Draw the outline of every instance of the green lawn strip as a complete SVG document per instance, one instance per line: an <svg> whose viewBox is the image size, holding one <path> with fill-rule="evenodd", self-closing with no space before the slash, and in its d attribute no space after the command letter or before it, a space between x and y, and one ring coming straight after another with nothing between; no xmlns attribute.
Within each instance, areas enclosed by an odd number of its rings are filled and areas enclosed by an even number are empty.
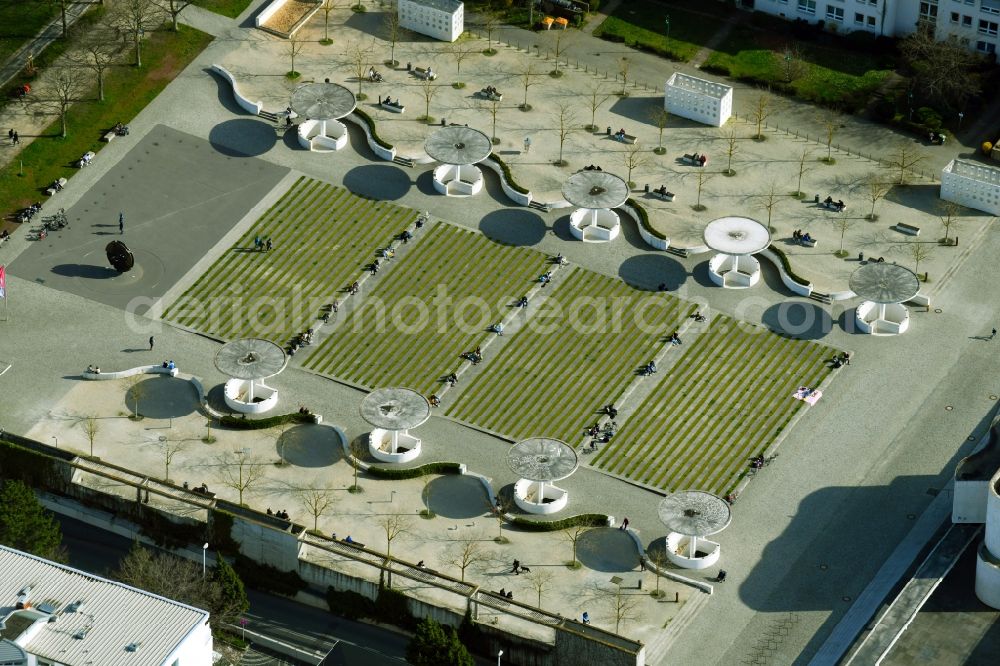
<svg viewBox="0 0 1000 666"><path fill-rule="evenodd" d="M252 0L195 0L194 4L205 9L230 18L237 18L249 5Z"/></svg>
<svg viewBox="0 0 1000 666"><path fill-rule="evenodd" d="M5 209L17 209L39 199L41 191L59 177L71 178L78 170L70 165L87 151L99 152L106 144L99 141L102 134L119 121L129 122L171 82L213 39L209 35L183 25L178 33L165 30L152 32L144 44L142 68L116 66L107 72L105 83L106 99L102 102L85 102L74 105L67 113L68 137L60 138L61 124L58 119L48 126L40 136L24 147L18 158L0 170L0 200ZM17 175L23 162L23 176Z"/></svg>
<svg viewBox="0 0 1000 666"><path fill-rule="evenodd" d="M576 331L566 319L566 313L580 297L604 298L611 307L634 302L643 295L656 296L633 289L616 280L581 270L559 280L549 299L558 302L562 317L544 319L544 325L555 329L559 343L552 344L552 335L532 330L531 323L519 332L449 410L448 415L517 437L535 434L578 440L581 432L593 419L594 411L605 401L619 395L632 380L634 369L653 356L660 345L661 334L640 333L631 316L632 308L626 308L621 332L609 333L603 330L588 334ZM657 325L666 331L679 322L681 308L671 301L658 310Z"/></svg>
<svg viewBox="0 0 1000 666"><path fill-rule="evenodd" d="M618 6L611 16L593 31L595 36L610 35L631 44L649 47L662 52L672 53L676 58L687 61L714 35L726 17L725 8L720 13L712 3L696 2L672 3L668 5L650 0L632 0ZM670 18L670 40L667 39L666 17ZM705 16L706 12L715 15L716 19Z"/></svg>
<svg viewBox="0 0 1000 666"><path fill-rule="evenodd" d="M59 3L55 2L28 1L24 0L2 0L0 4L0 62L4 61L25 44L36 36L38 32L60 13Z"/></svg>
<svg viewBox="0 0 1000 666"><path fill-rule="evenodd" d="M600 450L592 464L620 474L629 474L636 462L648 459L645 454L651 437L661 438L661 433L650 432L645 425L637 426L633 423L646 423L658 418L659 412L671 420L687 417L683 411L683 401L678 408L671 407L666 399L669 391L684 397L687 379L722 345L721 328L717 318L713 318L707 331L682 351L683 355L676 364L667 371L651 395L657 395L658 399L648 398L625 423L617 436ZM630 444L631 437L640 445Z"/></svg>
<svg viewBox="0 0 1000 666"><path fill-rule="evenodd" d="M370 296L384 304L387 314L391 315L396 305L415 299L427 306L430 321L414 333L400 333L393 321L386 321L382 330L371 331L370 326L357 324L371 317L364 304L352 312L335 333L308 362L307 366L317 371L368 386L404 383L427 394L438 390L440 377L457 368L461 361L460 354L469 349L470 333L453 324L452 307L448 308L445 322L437 321L436 298L439 284L448 286L446 296L453 305L469 298L483 299L491 308L491 321L500 318L502 302L512 301L529 286L532 277L544 269L546 258L541 253L498 246L479 234L440 223L424 238L385 275ZM483 276L501 275L499 279L484 280ZM404 328L410 322L403 319Z"/></svg>

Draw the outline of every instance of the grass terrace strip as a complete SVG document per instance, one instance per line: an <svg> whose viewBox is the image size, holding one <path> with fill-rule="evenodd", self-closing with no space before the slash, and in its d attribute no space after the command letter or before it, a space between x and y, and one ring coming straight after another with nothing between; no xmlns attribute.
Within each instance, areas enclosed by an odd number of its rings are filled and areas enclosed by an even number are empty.
<svg viewBox="0 0 1000 666"><path fill-rule="evenodd" d="M221 257L180 297L165 310L165 319L223 339L261 336L284 345L296 334L314 325L324 305L348 296L342 292L346 285L360 278L378 251L415 221L417 212L383 202L375 202L358 197L344 189L303 176ZM274 247L270 252L254 251L254 237L271 238Z"/></svg>
<svg viewBox="0 0 1000 666"><path fill-rule="evenodd" d="M665 338L696 310L696 306L665 293L640 291L618 280L583 270L558 273L545 302L530 310L531 321L513 336L495 359L487 359L487 367L447 411L448 415L518 439L530 436L545 436L579 442L585 428L595 422L599 408L616 399L634 378L637 369L657 355L667 343Z"/></svg>
<svg viewBox="0 0 1000 666"><path fill-rule="evenodd" d="M440 391L443 377L459 369L463 361L461 354L485 343L492 335L487 327L509 314L512 302L532 289L538 276L547 270L547 256L534 251L499 245L480 234L443 223L433 226L422 239L419 235L403 255L384 263L375 287L310 355L304 366L320 373L366 387L405 386L429 395Z"/></svg>
<svg viewBox="0 0 1000 666"><path fill-rule="evenodd" d="M661 378L654 390L621 427L618 434L589 461L590 466L669 492L696 489L723 495L731 490L747 467L750 457L767 450L805 403L791 397L798 386L817 387L832 370L828 362L837 350L812 342L786 338L721 315L712 318L709 328L700 334Z"/></svg>

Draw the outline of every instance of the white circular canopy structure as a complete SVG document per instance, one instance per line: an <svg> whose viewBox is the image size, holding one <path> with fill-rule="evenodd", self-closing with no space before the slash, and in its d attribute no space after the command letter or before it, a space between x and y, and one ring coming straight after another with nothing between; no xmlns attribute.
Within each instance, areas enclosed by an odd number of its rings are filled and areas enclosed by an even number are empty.
<svg viewBox="0 0 1000 666"><path fill-rule="evenodd" d="M704 539L721 531L729 525L732 517L730 505L724 499L703 491L681 491L665 497L658 506L658 517L669 531L667 538L667 557L678 566L695 569L707 568L718 560L720 553L719 544ZM709 547L704 553L698 548L700 538L702 547Z"/></svg>
<svg viewBox="0 0 1000 666"><path fill-rule="evenodd" d="M361 417L373 427L369 440L369 450L373 457L384 462L407 462L416 458L420 454L421 440L407 433L409 429L418 427L428 420L431 414L431 405L425 397L412 389L395 387L389 387L374 390L362 400L359 410Z"/></svg>
<svg viewBox="0 0 1000 666"><path fill-rule="evenodd" d="M577 239L587 242L603 242L613 240L620 232L620 221L618 215L612 209L621 206L627 201L629 194L629 187L624 179L608 172L592 170L584 170L573 174L564 184L561 192L567 201L578 208L570 216L570 230Z"/></svg>
<svg viewBox="0 0 1000 666"><path fill-rule="evenodd" d="M856 309L856 324L864 332L876 335L894 335L902 333L908 328L909 318L907 308L902 304L916 296L920 288L919 279L914 272L905 267L890 263L870 261L854 270L849 280L850 289L864 300Z"/></svg>
<svg viewBox="0 0 1000 666"><path fill-rule="evenodd" d="M752 255L766 248L770 243L770 232L766 226L751 218L735 216L728 216L714 220L707 225L703 233L705 244L718 254L709 261L709 274L714 283L725 288L747 288L757 283L761 275L759 263Z"/></svg>
<svg viewBox="0 0 1000 666"><path fill-rule="evenodd" d="M437 129L428 136L424 143L425 151L431 158L442 163L433 171L433 183L437 191L448 196L470 196L479 192L484 186L484 181L481 171L474 165L488 157L492 151L492 144L489 138L481 131L464 126L445 126Z"/></svg>
<svg viewBox="0 0 1000 666"><path fill-rule="evenodd" d="M278 398L278 391L264 384L263 380L278 374L284 369L287 363L287 356L280 346L268 340L257 338L247 338L233 341L226 344L217 352L214 360L216 368L231 379L226 382L224 393L226 402L230 408L243 413L263 413L274 407Z"/></svg>
<svg viewBox="0 0 1000 666"><path fill-rule="evenodd" d="M337 120L344 117L356 109L356 98L348 88L334 83L307 83L296 88L292 93L289 106L302 120L296 128L300 144L309 150L324 151L337 150L346 146L348 138L347 128Z"/></svg>
<svg viewBox="0 0 1000 666"><path fill-rule="evenodd" d="M521 478L515 485L514 499L521 509L527 512L539 514L553 513L563 509L568 501L568 492L553 485L552 482L567 478L574 473L579 464L578 454L574 448L561 440L542 437L534 437L517 442L507 451L506 460L509 468Z"/></svg>

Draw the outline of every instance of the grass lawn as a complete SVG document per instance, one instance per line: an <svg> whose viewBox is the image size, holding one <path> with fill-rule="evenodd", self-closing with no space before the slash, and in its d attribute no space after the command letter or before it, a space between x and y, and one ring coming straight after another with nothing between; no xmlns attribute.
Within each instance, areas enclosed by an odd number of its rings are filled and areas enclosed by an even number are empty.
<svg viewBox="0 0 1000 666"><path fill-rule="evenodd" d="M594 30L593 35L627 43L682 61L689 61L701 47L718 29L719 21L707 16L701 11L694 11L683 3L679 5L668 5L652 0L634 0L621 3L612 15ZM666 17L670 17L670 39L666 35ZM708 11L715 11L716 7L703 3Z"/></svg>
<svg viewBox="0 0 1000 666"><path fill-rule="evenodd" d="M20 156L0 171L0 199L7 214L43 197L42 190L59 177L71 178L77 171L71 164L89 149L97 152L105 145L99 140L103 132L119 121L128 122L159 94L212 40L212 36L182 25L178 33L166 30L152 32L144 46L142 69L128 66L114 68L106 75L105 88L106 99L102 102L91 101L77 104L68 112L68 137L60 137L61 125L58 119L21 152ZM23 162L23 175L18 174Z"/></svg>
<svg viewBox="0 0 1000 666"><path fill-rule="evenodd" d="M442 223L427 231L423 238L419 233L404 255L390 261L385 273L378 277L375 288L311 354L304 365L315 371L368 387L405 386L429 395L441 392L442 377L458 370L464 362L460 354L484 345L494 336L487 328L511 312L510 304L533 287L537 276L546 271L547 257L540 252L499 245L481 234Z"/></svg>
<svg viewBox="0 0 1000 666"><path fill-rule="evenodd" d="M807 405L791 396L798 386L817 387L832 370L826 362L836 351L816 343L785 338L721 315L712 318L710 326L695 339L671 368L660 377L658 385L607 444L589 461L590 465L610 473L670 492L696 488L721 495L729 493L747 468L750 456L764 452L786 427L792 417Z"/></svg>
<svg viewBox="0 0 1000 666"><path fill-rule="evenodd" d="M365 267L374 259L377 251L414 222L416 214L413 210L357 197L345 189L302 176L260 219L181 296L165 310L163 318L220 338L263 337L284 345L296 334L314 326L323 306L346 297L342 291L347 284L361 278ZM270 252L252 251L255 236L270 237L275 246Z"/></svg>
<svg viewBox="0 0 1000 666"><path fill-rule="evenodd" d="M486 349L485 367L448 410L447 415L517 439L533 436L555 437L577 445L603 405L616 400L633 380L637 369L662 351L666 338L697 306L664 293L638 291L619 280L575 268L567 275L560 270L544 303L529 308L530 321L509 340L494 359Z"/></svg>
<svg viewBox="0 0 1000 666"><path fill-rule="evenodd" d="M4 61L15 51L32 38L53 18L59 15L59 4L55 2L45 2L34 0L0 0L0 61ZM6 95L6 87L3 94Z"/></svg>
<svg viewBox="0 0 1000 666"><path fill-rule="evenodd" d="M218 14L232 18L239 16L249 5L252 0L196 0L193 4Z"/></svg>

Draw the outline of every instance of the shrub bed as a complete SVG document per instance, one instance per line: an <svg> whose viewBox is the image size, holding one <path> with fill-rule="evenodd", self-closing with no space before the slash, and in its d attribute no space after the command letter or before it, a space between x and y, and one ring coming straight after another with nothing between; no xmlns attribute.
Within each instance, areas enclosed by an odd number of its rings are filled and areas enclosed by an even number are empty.
<svg viewBox="0 0 1000 666"><path fill-rule="evenodd" d="M798 275L793 270L786 254L778 247L772 244L769 249L778 257L784 270L791 279L803 285L811 284L809 280Z"/></svg>
<svg viewBox="0 0 1000 666"><path fill-rule="evenodd" d="M487 158L497 163L500 166L507 184L515 191L521 194L528 194L530 191L522 187L515 182L513 178L509 167L499 156L492 152Z"/></svg>
<svg viewBox="0 0 1000 666"><path fill-rule="evenodd" d="M392 150L393 146L384 140L378 135L374 121L369 115L357 107L354 112L368 127L371 136L377 145L388 150Z"/></svg>
<svg viewBox="0 0 1000 666"><path fill-rule="evenodd" d="M638 223L650 234L655 237L663 240L667 240L667 236L652 227L649 222L648 214L643 206L635 200L630 198L626 202L627 205L632 207L637 213L639 217Z"/></svg>
<svg viewBox="0 0 1000 666"><path fill-rule="evenodd" d="M290 423L313 423L313 415L296 412L291 414L277 415L261 419L248 419L245 415L237 416L228 415L224 416L219 419L221 426L239 430L252 430L263 429Z"/></svg>
<svg viewBox="0 0 1000 666"><path fill-rule="evenodd" d="M431 474L461 474L461 464L452 462L433 462L418 467L404 468L370 467L368 471L374 477L386 479L409 479Z"/></svg>
<svg viewBox="0 0 1000 666"><path fill-rule="evenodd" d="M247 587L267 592L272 592L291 597L306 588L307 584L296 571L284 571L270 565L257 563L243 555L237 554L234 564L234 568Z"/></svg>
<svg viewBox="0 0 1000 666"><path fill-rule="evenodd" d="M582 514L553 521L539 521L515 515L509 522L524 530L540 532L561 530L571 527L583 526L598 527L607 525L610 516L602 514Z"/></svg>

